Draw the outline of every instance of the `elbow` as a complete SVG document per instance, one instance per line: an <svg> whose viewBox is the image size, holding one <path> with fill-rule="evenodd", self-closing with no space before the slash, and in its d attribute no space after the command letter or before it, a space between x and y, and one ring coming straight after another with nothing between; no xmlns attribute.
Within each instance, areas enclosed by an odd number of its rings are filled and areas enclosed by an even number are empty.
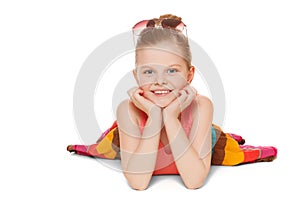
<svg viewBox="0 0 300 200"><path fill-rule="evenodd" d="M199 189L200 188L204 185L204 181L197 181L193 182L190 182L184 183L187 189Z"/></svg>
<svg viewBox="0 0 300 200"><path fill-rule="evenodd" d="M126 174L125 176L127 180L128 183L132 189L137 190L146 190L148 187L150 182L151 176L150 178L146 177L144 176L146 175L141 175L135 174L137 175L132 175Z"/></svg>
<svg viewBox="0 0 300 200"><path fill-rule="evenodd" d="M184 180L184 185L185 185L187 189L196 189L201 188L205 183L205 179L206 181L207 174L203 174L199 176L190 177L189 179Z"/></svg>
<svg viewBox="0 0 300 200"><path fill-rule="evenodd" d="M138 191L146 190L148 188L148 184L144 184L130 183L131 188L135 190L140 190Z"/></svg>

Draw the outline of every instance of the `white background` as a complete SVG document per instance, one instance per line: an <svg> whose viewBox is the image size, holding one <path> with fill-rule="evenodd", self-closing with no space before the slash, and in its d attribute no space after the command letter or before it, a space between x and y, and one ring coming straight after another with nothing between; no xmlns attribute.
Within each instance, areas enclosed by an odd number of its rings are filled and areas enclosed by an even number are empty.
<svg viewBox="0 0 300 200"><path fill-rule="evenodd" d="M109 199L114 198L151 199L176 197L188 199L195 197L201 199L256 199L293 196L299 197L296 186L300 177L297 163L299 159L298 147L299 139L299 78L300 28L299 23L300 15L298 2L289 0L275 1L258 0L246 1L168 1L164 0L138 1L75 1L9 1L0 3L0 104L1 162L0 169L1 199L29 198L34 199ZM182 17L188 28L189 37L198 43L208 54L215 64L222 79L226 96L226 119L223 125L224 130L243 135L249 145L273 145L279 149L278 157L274 162L252 164L233 167L213 166L207 182L201 189L189 190L184 187L178 176L163 176L154 178L148 190L141 192L130 189L121 173L104 166L93 159L70 155L66 150L67 144L81 144L73 118L73 92L76 78L84 61L93 50L103 42L115 35L128 30L139 20L153 18L166 13L172 13Z"/></svg>

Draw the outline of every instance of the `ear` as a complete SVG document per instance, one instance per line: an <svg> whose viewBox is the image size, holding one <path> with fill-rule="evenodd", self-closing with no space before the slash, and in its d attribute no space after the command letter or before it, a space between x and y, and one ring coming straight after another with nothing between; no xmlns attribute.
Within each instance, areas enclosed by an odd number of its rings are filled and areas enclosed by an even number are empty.
<svg viewBox="0 0 300 200"><path fill-rule="evenodd" d="M194 66L190 66L190 67L187 78L188 83L191 83L194 77L195 69L195 67Z"/></svg>
<svg viewBox="0 0 300 200"><path fill-rule="evenodd" d="M139 85L139 80L137 75L136 68L132 70L132 72L137 84Z"/></svg>

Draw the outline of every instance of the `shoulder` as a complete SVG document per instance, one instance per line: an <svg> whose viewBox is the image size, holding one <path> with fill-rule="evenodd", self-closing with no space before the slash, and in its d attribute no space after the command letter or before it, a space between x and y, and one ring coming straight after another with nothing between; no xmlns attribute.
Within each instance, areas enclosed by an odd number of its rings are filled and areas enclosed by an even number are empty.
<svg viewBox="0 0 300 200"><path fill-rule="evenodd" d="M128 99L126 99L122 101L121 102L118 106L117 109L118 113L120 111L124 111L125 109L128 110L128 109L132 110L134 105L132 105L133 103Z"/></svg>
<svg viewBox="0 0 300 200"><path fill-rule="evenodd" d="M138 113L138 108L128 99L123 100L118 106L117 109L117 113L122 113L127 112L128 114L128 112L132 114Z"/></svg>
<svg viewBox="0 0 300 200"><path fill-rule="evenodd" d="M137 120L139 111L137 107L128 99L127 99L125 100L124 100L118 105L117 110L117 119L118 121L122 120L122 121L130 118L134 120L135 121Z"/></svg>
<svg viewBox="0 0 300 200"><path fill-rule="evenodd" d="M199 94L198 93L195 99L195 100L197 103L197 104L200 108L203 107L213 108L213 104L211 100L207 97Z"/></svg>
<svg viewBox="0 0 300 200"><path fill-rule="evenodd" d="M194 101L195 101L194 105L194 109L192 110L197 110L199 109L201 111L213 112L213 104L211 100L208 97L198 94L197 95Z"/></svg>

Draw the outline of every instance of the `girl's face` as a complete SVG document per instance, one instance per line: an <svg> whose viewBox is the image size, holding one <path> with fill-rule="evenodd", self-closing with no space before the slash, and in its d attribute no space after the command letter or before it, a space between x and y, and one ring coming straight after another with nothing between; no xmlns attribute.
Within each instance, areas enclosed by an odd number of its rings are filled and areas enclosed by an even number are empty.
<svg viewBox="0 0 300 200"><path fill-rule="evenodd" d="M192 81L194 74L194 67L191 66L189 70L185 60L177 54L173 53L169 50L164 50L156 48L148 48L139 50L136 55L136 68L133 72L136 80L140 88L144 91L143 96L148 99L155 104L161 107L165 107L169 105L178 95L178 91L184 88L188 84Z"/></svg>

